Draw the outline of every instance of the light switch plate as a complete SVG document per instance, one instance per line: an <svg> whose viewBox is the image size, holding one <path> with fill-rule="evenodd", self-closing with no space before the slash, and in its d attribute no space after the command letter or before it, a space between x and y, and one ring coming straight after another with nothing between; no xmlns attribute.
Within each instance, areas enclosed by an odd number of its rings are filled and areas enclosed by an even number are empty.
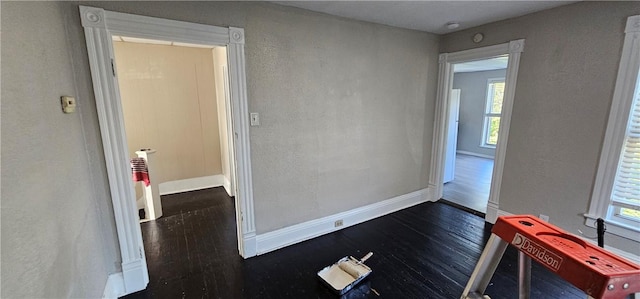
<svg viewBox="0 0 640 299"><path fill-rule="evenodd" d="M69 113L73 113L75 112L76 104L76 100L74 97L70 96L62 96L61 99L61 101L63 112L69 114Z"/></svg>
<svg viewBox="0 0 640 299"><path fill-rule="evenodd" d="M253 126L259 126L260 124L259 114L257 113L250 113L250 125Z"/></svg>

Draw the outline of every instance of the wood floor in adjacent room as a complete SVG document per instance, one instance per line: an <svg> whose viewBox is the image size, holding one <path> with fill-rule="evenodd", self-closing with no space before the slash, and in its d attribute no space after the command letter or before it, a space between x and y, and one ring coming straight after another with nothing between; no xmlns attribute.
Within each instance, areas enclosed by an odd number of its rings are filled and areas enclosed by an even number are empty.
<svg viewBox="0 0 640 299"><path fill-rule="evenodd" d="M236 243L235 212L233 202L220 187L162 197L165 216L160 219L141 224L149 270L150 282L146 290L130 295L125 298L338 298L315 277L319 270L345 256L352 255L359 258L371 250L376 254L366 262L374 271L359 287L349 292L345 298L459 298L490 234L490 227L482 218L439 202L422 204L326 235L259 256L244 260L238 255ZM531 298L585 298L584 294L534 262ZM506 253L486 292L494 299L505 298L517 298L517 252L510 248ZM282 213L296 213L294 208Z"/></svg>
<svg viewBox="0 0 640 299"><path fill-rule="evenodd" d="M454 180L445 184L443 191L443 199L465 208L484 214L486 210L489 194L492 176L494 161L490 159L463 154L456 154L456 158L454 176Z"/></svg>

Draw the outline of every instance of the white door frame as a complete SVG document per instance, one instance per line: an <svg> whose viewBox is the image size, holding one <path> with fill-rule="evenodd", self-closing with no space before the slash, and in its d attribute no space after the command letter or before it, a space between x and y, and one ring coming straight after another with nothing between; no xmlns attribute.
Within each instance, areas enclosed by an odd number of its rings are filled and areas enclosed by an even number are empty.
<svg viewBox="0 0 640 299"><path fill-rule="evenodd" d="M145 289L149 280L129 163L129 157L119 90L115 70L113 66L113 55L112 35L115 35L227 47L228 64L232 119L232 136L234 136L237 184L235 197L237 216L238 246L240 255L246 258L256 255L256 246L248 119L248 102L246 88L246 82L243 28L231 27L227 28L107 11L100 8L80 6L80 14L85 33L88 54L110 188L122 261L122 272L124 280L125 294Z"/></svg>
<svg viewBox="0 0 640 299"><path fill-rule="evenodd" d="M436 198L442 198L443 192L444 161L445 157L448 122L449 93L453 85L453 64L469 61L486 59L507 54L509 55L505 81L505 88L498 142L496 146L496 151L489 198L485 220L492 223L496 221L499 211L499 197L510 124L520 57L524 49L524 39L519 39L502 44L473 49L450 53L442 53L439 57L439 76L434 124L434 131L429 186L435 190Z"/></svg>

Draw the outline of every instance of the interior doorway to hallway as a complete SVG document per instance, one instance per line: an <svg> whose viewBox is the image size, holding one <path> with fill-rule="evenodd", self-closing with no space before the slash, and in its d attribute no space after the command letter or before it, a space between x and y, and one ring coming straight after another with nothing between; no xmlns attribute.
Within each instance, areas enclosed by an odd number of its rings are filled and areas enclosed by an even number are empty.
<svg viewBox="0 0 640 299"><path fill-rule="evenodd" d="M231 115L227 65L227 47L173 42L113 35L114 64L121 105L129 158L132 162L145 164L148 170L138 177L134 168L136 203L141 224L142 238L150 279L150 286L176 277L167 277L165 268L177 268L177 276L187 275L201 265L193 262L190 257L203 256L219 247L236 248L236 223L234 199L236 185L233 131L231 127ZM179 268L175 264L186 265Z"/></svg>
<svg viewBox="0 0 640 299"><path fill-rule="evenodd" d="M164 195L222 186L231 197L235 194L235 171L234 146L231 129L226 47L192 44L119 36L113 36L114 66L116 71L129 157L149 163L147 177L154 177L149 187L149 182L134 184L139 208L144 208L146 216L143 220L154 220L162 215L161 209L151 207L154 203L144 197Z"/></svg>
<svg viewBox="0 0 640 299"><path fill-rule="evenodd" d="M452 88L449 93L448 118L448 130L445 155L443 199L463 208L481 213L486 213L490 190L494 164L495 154L500 128L505 87L506 68L509 59L508 55L503 55L486 59L461 62L453 64L453 77Z"/></svg>
<svg viewBox="0 0 640 299"><path fill-rule="evenodd" d="M236 183L234 187L237 245L239 255L246 258L256 255L256 237L249 137L249 126L248 111L244 47L245 43L244 29L237 27L221 27L110 11L97 7L79 6L86 43L105 159L121 256L122 272L112 274L111 278L124 287L120 295L129 294L143 289L147 286L149 279L134 191L131 184L132 169L128 160L129 154L123 126L124 122L116 73L114 67L113 44L113 35L202 45L227 47L227 58L231 115L229 129L234 141Z"/></svg>

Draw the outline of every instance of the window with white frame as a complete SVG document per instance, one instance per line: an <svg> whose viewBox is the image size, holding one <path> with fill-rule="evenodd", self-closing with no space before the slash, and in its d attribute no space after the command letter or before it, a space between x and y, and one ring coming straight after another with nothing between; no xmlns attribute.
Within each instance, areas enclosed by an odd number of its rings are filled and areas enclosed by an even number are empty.
<svg viewBox="0 0 640 299"><path fill-rule="evenodd" d="M625 33L625 38L611 109L590 206L589 210L586 215L586 225L593 226L593 221L597 218L604 218L609 232L640 242L640 24L640 15L628 18Z"/></svg>
<svg viewBox="0 0 640 299"><path fill-rule="evenodd" d="M486 147L491 147L495 148L497 144L501 118L502 106L504 96L505 82L505 78L495 78L487 80L487 92L484 115L482 138L481 146Z"/></svg>
<svg viewBox="0 0 640 299"><path fill-rule="evenodd" d="M622 147L615 177L612 188L610 205L608 212L607 218L633 226L640 227L640 98L640 93L639 89L640 77L636 76L632 105L630 110Z"/></svg>

